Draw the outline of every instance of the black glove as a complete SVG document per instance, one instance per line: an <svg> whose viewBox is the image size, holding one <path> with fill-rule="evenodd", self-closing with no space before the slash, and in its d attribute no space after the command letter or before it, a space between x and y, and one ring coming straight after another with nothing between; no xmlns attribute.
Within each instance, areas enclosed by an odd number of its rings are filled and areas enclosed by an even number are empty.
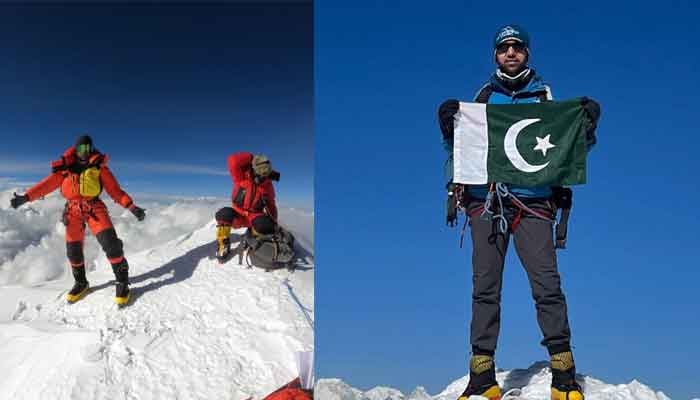
<svg viewBox="0 0 700 400"><path fill-rule="evenodd" d="M592 99L583 96L582 101L582 105L587 114L590 122L595 125L600 117L601 113L601 109L599 103Z"/></svg>
<svg viewBox="0 0 700 400"><path fill-rule="evenodd" d="M280 179L280 173L276 171L272 170L268 176L270 180L275 181L279 181Z"/></svg>
<svg viewBox="0 0 700 400"><path fill-rule="evenodd" d="M11 207L15 209L19 207L23 204L29 201L28 197L26 194L22 195L18 195L15 193L13 193L14 196L11 200Z"/></svg>
<svg viewBox="0 0 700 400"><path fill-rule="evenodd" d="M135 217L136 217L138 221L142 221L146 218L145 210L137 206L133 206L130 210Z"/></svg>
<svg viewBox="0 0 700 400"><path fill-rule="evenodd" d="M582 97L582 105L587 117L588 122L588 126L586 130L586 143L587 149L594 145L597 141L595 134L596 127L601 114L601 109L599 104L595 101L586 97Z"/></svg>
<svg viewBox="0 0 700 400"><path fill-rule="evenodd" d="M452 139L454 135L454 116L459 110L459 100L449 99L451 100L447 100L440 105L438 112L438 117L440 128L442 132L444 139Z"/></svg>

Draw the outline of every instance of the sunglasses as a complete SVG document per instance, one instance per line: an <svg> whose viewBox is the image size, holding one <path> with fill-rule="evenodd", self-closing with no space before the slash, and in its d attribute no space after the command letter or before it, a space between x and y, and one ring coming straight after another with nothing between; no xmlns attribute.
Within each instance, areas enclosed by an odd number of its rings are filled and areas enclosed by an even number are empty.
<svg viewBox="0 0 700 400"><path fill-rule="evenodd" d="M523 43L517 42L513 43L504 43L500 44L496 47L496 51L498 54L502 54L506 53L511 46L515 52L524 52L526 51L526 47Z"/></svg>
<svg viewBox="0 0 700 400"><path fill-rule="evenodd" d="M90 154L91 150L91 145L89 144L78 144L76 148L76 153L80 156L82 156Z"/></svg>

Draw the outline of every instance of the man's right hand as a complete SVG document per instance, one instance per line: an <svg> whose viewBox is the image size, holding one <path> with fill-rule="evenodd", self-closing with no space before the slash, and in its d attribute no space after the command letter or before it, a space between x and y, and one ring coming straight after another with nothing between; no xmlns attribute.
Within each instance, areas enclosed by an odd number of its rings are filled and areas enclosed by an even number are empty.
<svg viewBox="0 0 700 400"><path fill-rule="evenodd" d="M451 100L447 100L440 105L438 112L438 118L440 127L444 138L449 139L453 138L454 134L454 116L459 110L459 100L449 99Z"/></svg>
<svg viewBox="0 0 700 400"><path fill-rule="evenodd" d="M18 195L15 193L13 193L14 196L11 200L11 207L15 209L19 207L23 204L29 201L28 197L26 194L22 195Z"/></svg>

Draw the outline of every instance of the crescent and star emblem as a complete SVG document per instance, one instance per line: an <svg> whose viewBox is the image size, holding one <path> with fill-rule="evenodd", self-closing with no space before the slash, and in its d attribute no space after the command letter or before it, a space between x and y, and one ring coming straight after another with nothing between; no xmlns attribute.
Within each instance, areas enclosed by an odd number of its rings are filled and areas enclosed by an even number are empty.
<svg viewBox="0 0 700 400"><path fill-rule="evenodd" d="M504 144L504 148L506 155L515 168L524 172L531 173L537 172L543 169L549 165L549 161L543 164L537 165L533 165L527 162L522 156L518 150L516 144L518 136L523 129L532 124L539 122L539 118L535 119L525 119L517 122L510 127L505 135ZM557 146L549 143L550 135L548 135L543 138L536 137L538 143L533 150L540 150L546 157L547 150Z"/></svg>

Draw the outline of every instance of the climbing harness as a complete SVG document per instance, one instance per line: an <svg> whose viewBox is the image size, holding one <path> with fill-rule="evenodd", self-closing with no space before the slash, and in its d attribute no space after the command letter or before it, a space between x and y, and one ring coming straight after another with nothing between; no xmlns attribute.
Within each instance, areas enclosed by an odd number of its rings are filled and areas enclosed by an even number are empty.
<svg viewBox="0 0 700 400"><path fill-rule="evenodd" d="M509 227L508 222L503 205L503 199L508 199L518 208L518 212L510 226L511 232L516 229L524 213L530 214L537 218L553 223L555 220L544 214L529 207L516 196L510 192L505 184L501 183L491 183L481 216L482 219L492 218L497 221L500 233L506 233ZM496 212L492 210L494 195L498 203L498 208Z"/></svg>
<svg viewBox="0 0 700 400"><path fill-rule="evenodd" d="M506 233L509 229L512 233L519 225L523 217L530 216L552 223L556 223L555 234L555 248L560 249L566 248L568 221L570 215L572 203L572 192L570 188L552 187L553 195L551 200L554 206L551 214L529 206L508 190L507 184L502 183L491 183L483 206L472 210L467 210L469 199L468 191L464 185L448 184L448 216L447 221L449 226L454 226L457 222L457 211L462 209L466 217L461 229L460 240L460 248L463 247L464 236L469 219L477 217L494 220L500 233ZM511 205L517 207L517 212L510 223L506 214L508 210L504 203L505 199L509 200ZM557 210L562 210L558 222L556 219Z"/></svg>

